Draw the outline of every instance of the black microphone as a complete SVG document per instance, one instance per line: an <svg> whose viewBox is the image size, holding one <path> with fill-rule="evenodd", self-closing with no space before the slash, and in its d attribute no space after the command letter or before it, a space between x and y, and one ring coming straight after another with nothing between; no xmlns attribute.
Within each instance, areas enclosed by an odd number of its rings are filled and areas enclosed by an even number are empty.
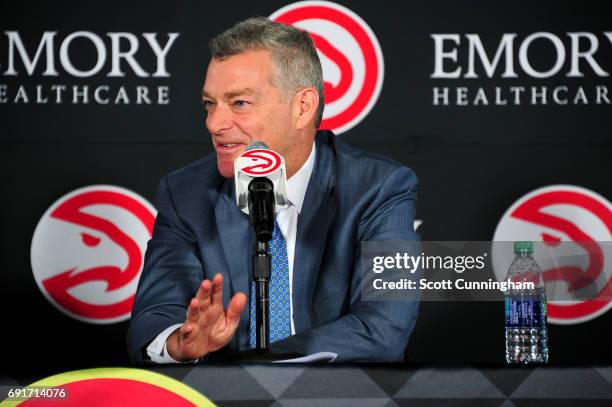
<svg viewBox="0 0 612 407"><path fill-rule="evenodd" d="M253 227L258 240L266 243L271 240L274 228L276 205L285 205L287 201L285 165L283 158L267 146L264 142L259 141L251 144L247 147L244 153L235 160L236 201L239 208L249 215Z"/></svg>
<svg viewBox="0 0 612 407"><path fill-rule="evenodd" d="M250 182L248 188L248 199L249 215L258 241L263 242L269 242L272 238L275 220L275 210L274 187L272 181L264 177L257 177Z"/></svg>

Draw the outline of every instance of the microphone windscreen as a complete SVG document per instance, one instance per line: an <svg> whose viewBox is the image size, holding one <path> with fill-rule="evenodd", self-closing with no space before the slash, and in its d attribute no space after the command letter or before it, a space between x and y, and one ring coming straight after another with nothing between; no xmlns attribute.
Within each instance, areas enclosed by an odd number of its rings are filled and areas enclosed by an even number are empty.
<svg viewBox="0 0 612 407"><path fill-rule="evenodd" d="M246 147L246 151L248 151L256 149L270 149L266 143L262 141L256 141L250 144Z"/></svg>

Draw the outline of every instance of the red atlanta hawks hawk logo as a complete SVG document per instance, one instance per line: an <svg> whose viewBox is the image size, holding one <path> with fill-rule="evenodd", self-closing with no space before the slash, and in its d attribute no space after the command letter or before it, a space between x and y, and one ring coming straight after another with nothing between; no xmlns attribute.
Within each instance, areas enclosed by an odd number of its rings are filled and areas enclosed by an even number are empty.
<svg viewBox="0 0 612 407"><path fill-rule="evenodd" d="M243 172L255 176L263 176L271 173L277 170L282 165L282 158L275 151L264 149L255 149L243 153L238 159L238 168Z"/></svg>
<svg viewBox="0 0 612 407"><path fill-rule="evenodd" d="M384 65L382 51L378 41L372 30L362 18L347 8L328 1L304 1L290 4L271 14L270 19L299 28L309 32L315 44L323 68L325 106L323 120L319 128L330 129L339 134L352 128L365 118L376 102L382 87L384 72Z"/></svg>
<svg viewBox="0 0 612 407"><path fill-rule="evenodd" d="M151 238L156 212L153 206L140 196L126 189L113 186L97 185L78 189L62 197L51 206L43 216L35 230L31 250L31 260L34 276L39 287L48 300L64 313L76 319L91 323L113 323L129 318L141 270L147 241Z"/></svg>
<svg viewBox="0 0 612 407"><path fill-rule="evenodd" d="M511 241L522 240L543 241L553 254L556 246L561 242L573 242L577 251L581 252L582 256L567 256L560 255L554 259L554 264L541 264L548 289L563 290L563 298L589 298L583 300L561 301L548 301L548 318L550 322L561 324L575 324L593 319L607 311L612 305L612 275L610 271L612 262L608 245L604 248L603 244L612 240L612 205L607 199L585 188L567 185L555 185L536 190L526 195L513 204L503 216L498 225L493 240L498 241ZM512 253L496 253L494 248L493 257L496 276L500 280L504 279L507 270L508 258ZM588 297L579 293L589 293Z"/></svg>

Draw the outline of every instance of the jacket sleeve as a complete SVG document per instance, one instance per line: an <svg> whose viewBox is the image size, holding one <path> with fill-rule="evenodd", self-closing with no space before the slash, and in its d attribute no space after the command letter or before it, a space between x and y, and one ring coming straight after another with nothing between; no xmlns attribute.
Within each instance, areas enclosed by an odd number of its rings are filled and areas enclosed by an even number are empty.
<svg viewBox="0 0 612 407"><path fill-rule="evenodd" d="M166 180L162 179L156 201L158 213L156 219L152 239L148 242L143 269L138 286L127 336L128 353L133 363L141 364L147 361L146 346L161 332L173 324L184 323L188 302L195 294L203 278L203 266L197 250L194 234L178 215Z"/></svg>
<svg viewBox="0 0 612 407"><path fill-rule="evenodd" d="M354 268L351 275L349 295L349 312L336 320L290 337L271 345L273 350L288 352L297 352L304 355L320 352L335 352L338 356L337 361L369 362L402 361L406 345L417 319L419 302L415 300L411 301L363 301L361 297L361 287L360 252L358 248L353 259ZM401 167L392 172L383 183L372 203L362 216L358 231L359 241L420 241L419 235L414 231L415 206L418 181L415 174L409 168Z"/></svg>

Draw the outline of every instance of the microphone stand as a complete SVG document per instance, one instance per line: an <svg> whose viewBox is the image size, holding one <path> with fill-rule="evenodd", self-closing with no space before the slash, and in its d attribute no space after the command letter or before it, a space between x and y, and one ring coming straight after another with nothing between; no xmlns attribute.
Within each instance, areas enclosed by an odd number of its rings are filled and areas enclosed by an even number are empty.
<svg viewBox="0 0 612 407"><path fill-rule="evenodd" d="M257 353L269 353L269 283L271 275L271 257L269 249L269 242L272 238L275 220L275 206L274 187L272 181L263 177L253 178L249 185L248 202L250 215L256 238L252 258L252 271L255 284L256 345Z"/></svg>
<svg viewBox="0 0 612 407"><path fill-rule="evenodd" d="M258 353L267 353L269 350L269 282L271 274L271 256L269 250L269 243L256 239L255 247L252 256L252 269L253 279L255 283L256 330L256 348Z"/></svg>

